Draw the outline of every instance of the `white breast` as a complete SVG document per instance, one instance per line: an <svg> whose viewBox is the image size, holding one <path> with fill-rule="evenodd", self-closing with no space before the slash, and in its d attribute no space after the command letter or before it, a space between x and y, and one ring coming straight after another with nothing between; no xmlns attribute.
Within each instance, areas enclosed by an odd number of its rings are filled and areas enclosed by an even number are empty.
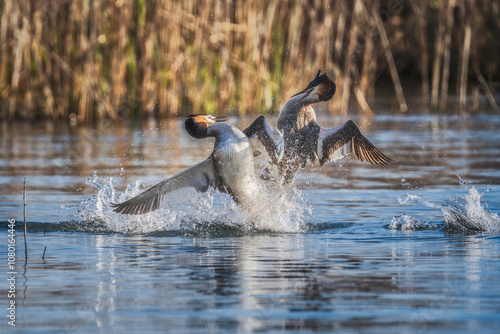
<svg viewBox="0 0 500 334"><path fill-rule="evenodd" d="M229 129L224 126L222 134L220 133L214 149L214 158L216 166L216 172L225 186L229 188L234 196L241 202L249 205L253 198L258 195L258 183L255 176L253 154L249 139L239 129L229 126ZM228 124L219 124L223 126Z"/></svg>

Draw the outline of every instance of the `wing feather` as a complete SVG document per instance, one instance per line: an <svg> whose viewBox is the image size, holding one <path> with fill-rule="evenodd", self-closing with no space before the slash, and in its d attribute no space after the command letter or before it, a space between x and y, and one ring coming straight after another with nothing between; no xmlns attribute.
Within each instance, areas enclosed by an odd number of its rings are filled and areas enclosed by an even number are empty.
<svg viewBox="0 0 500 334"><path fill-rule="evenodd" d="M383 165L392 161L373 145L367 138L363 136L355 123L351 120L336 128L326 129L321 128L318 137L318 155L320 158L320 164L322 165L327 162L340 159L349 154L353 153L356 158L362 161L367 161L373 164Z"/></svg>
<svg viewBox="0 0 500 334"><path fill-rule="evenodd" d="M163 199L174 199L180 190L192 189L198 192L203 192L207 191L209 187L214 187L215 183L215 177L212 157L209 158L197 164L174 176L161 182L142 193L122 203L116 204L111 204L116 212L124 214L137 215L144 214L151 211L158 210Z"/></svg>
<svg viewBox="0 0 500 334"><path fill-rule="evenodd" d="M263 145L265 147L266 151L271 159L273 164L277 164L283 156L284 152L284 141L282 133L277 129L272 129L266 120L265 116L261 115L249 126L243 131L247 137L252 138L256 136Z"/></svg>

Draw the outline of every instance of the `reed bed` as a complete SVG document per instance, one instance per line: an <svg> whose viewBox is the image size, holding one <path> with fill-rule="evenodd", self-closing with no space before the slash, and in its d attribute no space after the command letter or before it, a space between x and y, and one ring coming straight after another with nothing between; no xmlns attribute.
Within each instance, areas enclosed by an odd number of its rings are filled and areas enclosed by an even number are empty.
<svg viewBox="0 0 500 334"><path fill-rule="evenodd" d="M400 112L408 112L405 94L420 94L425 104L440 110L475 111L480 94L486 94L491 106L498 112L494 94L494 81L500 79L500 43L496 42L499 34L500 4L494 0L389 1L367 0L339 1L313 0L276 1L258 0L182 0L47 0L43 1L3 0L0 4L0 119L31 119L44 118L66 120L74 124L109 119L148 117L153 116L161 118L191 113L257 114L277 112L290 95L303 88L319 69L328 72L337 82L337 95L327 106L330 113L345 113L353 107L371 115L370 105L379 86L391 86Z"/></svg>

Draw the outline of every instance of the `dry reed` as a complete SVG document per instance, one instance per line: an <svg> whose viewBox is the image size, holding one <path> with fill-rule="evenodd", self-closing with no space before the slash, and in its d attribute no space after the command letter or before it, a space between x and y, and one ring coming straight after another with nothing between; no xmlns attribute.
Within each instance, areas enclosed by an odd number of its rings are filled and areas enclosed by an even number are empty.
<svg viewBox="0 0 500 334"><path fill-rule="evenodd" d="M424 101L430 98L431 105L442 110L456 107L463 112L471 109L466 98L470 93L477 97L481 88L495 109L492 81L498 80L500 61L496 56L500 50L496 37L499 32L500 6L495 0L391 1L366 0L340 1L315 0L255 1L229 0L118 0L114 1L98 0L2 0L0 4L0 119L24 119L47 118L86 123L102 119L156 116L160 118L195 112L246 114L276 112L287 98L306 84L319 68L335 77L338 92L327 108L333 113L346 113L354 106L371 115L370 104L380 83L392 83L401 113L408 109L403 88L419 80ZM450 86L456 86L456 99L450 104ZM478 73L485 73L488 82Z"/></svg>

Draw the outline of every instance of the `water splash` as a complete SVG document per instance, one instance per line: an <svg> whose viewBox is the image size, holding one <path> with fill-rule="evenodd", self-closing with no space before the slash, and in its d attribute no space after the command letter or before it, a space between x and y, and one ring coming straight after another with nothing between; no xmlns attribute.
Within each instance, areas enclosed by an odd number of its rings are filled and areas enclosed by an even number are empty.
<svg viewBox="0 0 500 334"><path fill-rule="evenodd" d="M395 230L410 231L424 230L433 229L439 229L443 227L442 225L438 224L432 224L429 222L422 222L418 219L412 216L405 214L392 218L391 224L388 227Z"/></svg>
<svg viewBox="0 0 500 334"><path fill-rule="evenodd" d="M404 205L415 202L429 208L441 210L444 217L444 227L455 230L468 231L480 231L496 233L500 232L500 218L498 214L490 211L487 204L484 200L484 196L489 190L480 193L475 187L469 185L459 177L460 184L468 192L464 195L457 195L451 196L442 201L438 202L427 201L416 195L408 194L403 198L399 198L399 202ZM423 223L417 218L405 214L401 216L394 217L389 227L393 229L411 230L435 228L439 228L439 224L429 224L429 222Z"/></svg>
<svg viewBox="0 0 500 334"><path fill-rule="evenodd" d="M175 231L190 234L227 234L228 229L236 234L264 231L285 232L301 232L307 229L304 218L312 213L309 206L303 203L301 193L293 187L266 186L252 206L246 210L235 204L229 196L215 191L211 191L191 197L189 201L179 202L146 214L137 216L125 215L114 212L110 204L124 201L139 194L147 188L141 180L129 184L124 192L120 194L116 191L113 178L101 178L94 173L93 178L87 180L87 185L94 187L98 190L97 194L81 202L77 209L77 216L83 220L82 226L87 226L89 232L114 232L132 234L138 234Z"/></svg>

